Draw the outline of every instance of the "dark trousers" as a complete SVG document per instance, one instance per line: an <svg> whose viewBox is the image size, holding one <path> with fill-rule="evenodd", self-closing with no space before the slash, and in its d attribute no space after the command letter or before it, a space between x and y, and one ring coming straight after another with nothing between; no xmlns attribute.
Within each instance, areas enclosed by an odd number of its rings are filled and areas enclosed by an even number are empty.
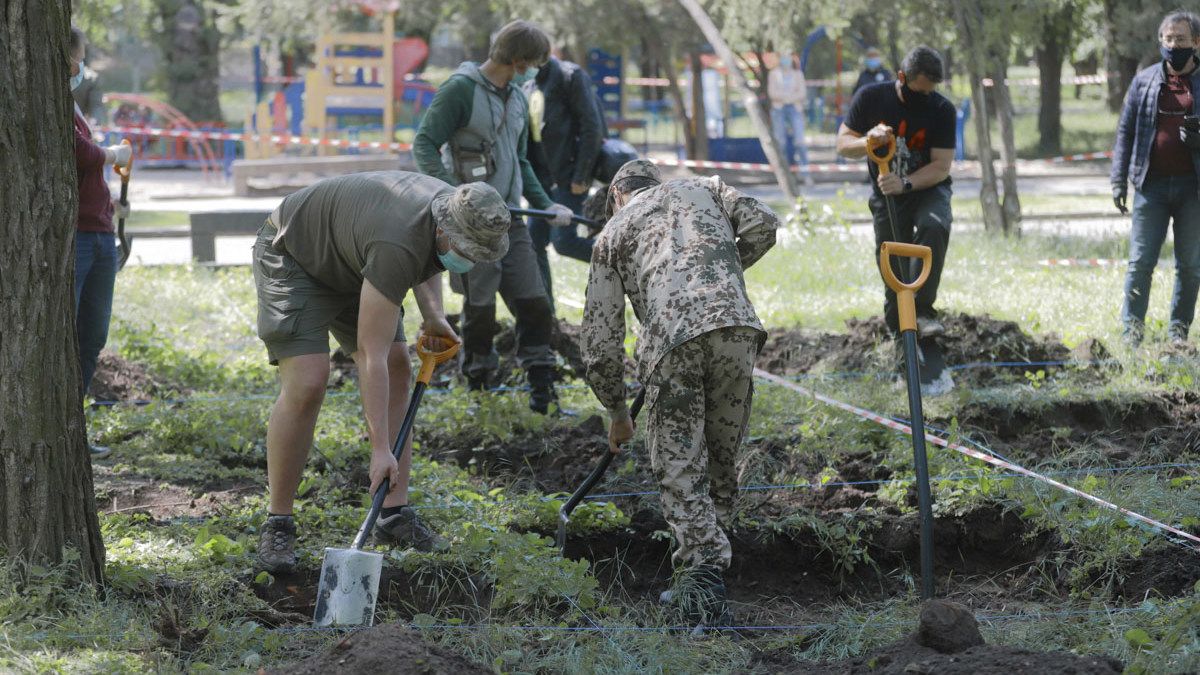
<svg viewBox="0 0 1200 675"><path fill-rule="evenodd" d="M115 280L118 269L118 255L114 233L77 232L74 295L75 303L82 391L86 395L95 372L98 356L107 340L111 315Z"/></svg>
<svg viewBox="0 0 1200 675"><path fill-rule="evenodd" d="M554 304L551 274L547 251L548 246L552 244L559 255L585 262L590 262L593 244L592 238L579 237L575 223L565 227L552 227L546 220L530 218L528 225L540 273L548 293L552 308ZM582 215L583 204L587 195L575 195L571 193L568 184L567 188L557 187L549 194L556 203L566 206L578 215Z"/></svg>
<svg viewBox="0 0 1200 675"><path fill-rule="evenodd" d="M951 203L951 189L949 185L940 185L923 191L893 197L896 219L894 232L884 198L876 193L872 195L869 204L873 216L876 244L874 261L877 266L879 251L884 241L899 241L903 243L913 243L930 247L932 251L932 268L929 278L915 297L917 316L936 317L935 303L948 245L952 220ZM896 294L885 286L884 314L887 325L894 333L899 331ZM892 264L899 279L909 281L916 279L921 270L921 263L915 259L892 259L909 261L908 269L902 269L898 261Z"/></svg>

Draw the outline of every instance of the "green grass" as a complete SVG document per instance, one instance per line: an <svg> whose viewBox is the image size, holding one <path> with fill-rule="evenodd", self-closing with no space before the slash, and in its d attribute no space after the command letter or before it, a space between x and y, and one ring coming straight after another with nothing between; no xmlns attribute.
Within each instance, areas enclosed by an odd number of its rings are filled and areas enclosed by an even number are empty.
<svg viewBox="0 0 1200 675"><path fill-rule="evenodd" d="M144 229L155 229L169 227L188 226L190 221L187 213L180 211L166 211L131 209L129 218L126 222L127 228L131 230Z"/></svg>

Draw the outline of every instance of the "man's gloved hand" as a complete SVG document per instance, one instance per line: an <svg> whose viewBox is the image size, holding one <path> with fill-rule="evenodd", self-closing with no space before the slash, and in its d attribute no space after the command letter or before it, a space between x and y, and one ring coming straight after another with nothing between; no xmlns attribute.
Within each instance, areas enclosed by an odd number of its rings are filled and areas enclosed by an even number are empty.
<svg viewBox="0 0 1200 675"><path fill-rule="evenodd" d="M119 144L106 147L104 150L107 163L122 167L128 165L132 157L132 146L125 144Z"/></svg>
<svg viewBox="0 0 1200 675"><path fill-rule="evenodd" d="M113 199L112 203L114 211L114 218L119 219L128 219L130 214L130 208L129 204L122 205L118 199Z"/></svg>
<svg viewBox="0 0 1200 675"><path fill-rule="evenodd" d="M1180 127L1180 139L1188 148L1194 152L1200 152L1200 131L1195 130L1184 127Z"/></svg>
<svg viewBox="0 0 1200 675"><path fill-rule="evenodd" d="M1123 214L1129 213L1126 205L1127 197L1127 186L1123 184L1121 185L1114 185L1112 189L1113 195L1113 202L1117 209Z"/></svg>
<svg viewBox="0 0 1200 675"><path fill-rule="evenodd" d="M569 208L559 204L552 204L548 211L555 214L554 218L549 220L550 225L558 227L562 227L569 226L574 213Z"/></svg>

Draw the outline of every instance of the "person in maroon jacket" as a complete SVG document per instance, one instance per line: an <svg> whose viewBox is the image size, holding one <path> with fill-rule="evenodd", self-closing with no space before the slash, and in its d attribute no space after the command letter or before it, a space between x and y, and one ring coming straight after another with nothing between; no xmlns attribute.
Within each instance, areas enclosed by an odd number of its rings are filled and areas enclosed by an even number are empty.
<svg viewBox="0 0 1200 675"><path fill-rule="evenodd" d="M124 166L130 161L132 150L128 145L101 147L93 141L91 128L76 104L74 115L74 132L79 200L76 228L75 298L82 391L86 395L95 371L98 356L107 341L118 258L113 222L114 214L124 218L128 215L128 206L122 206L113 200L104 176L105 165ZM73 27L70 40L71 84L73 90L82 80L81 64L85 53L85 38L80 30ZM108 456L112 450L102 446L91 446L91 457L96 460Z"/></svg>

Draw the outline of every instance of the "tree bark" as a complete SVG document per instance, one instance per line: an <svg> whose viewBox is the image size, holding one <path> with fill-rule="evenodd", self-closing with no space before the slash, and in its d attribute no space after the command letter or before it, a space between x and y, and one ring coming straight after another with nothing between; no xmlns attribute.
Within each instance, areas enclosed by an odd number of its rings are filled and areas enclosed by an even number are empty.
<svg viewBox="0 0 1200 675"><path fill-rule="evenodd" d="M730 76L737 90L742 93L742 102L750 117L758 137L780 188L789 202L794 201L799 193L795 176L791 173L790 168L782 159L782 155L773 136L769 122L766 118L755 94L738 65L739 61L734 53L730 48L709 16L696 0L678 0L696 23L721 60L727 65Z"/></svg>
<svg viewBox="0 0 1200 675"><path fill-rule="evenodd" d="M983 85L984 67L977 49L966 49L967 75L970 81L978 148L977 152L981 170L981 184L980 197L985 229L991 231L1004 231L1004 215L1000 205L996 184L993 150L991 144L987 96ZM964 6L964 1L952 2L962 44L975 45L980 44L982 28L977 21L976 15Z"/></svg>
<svg viewBox="0 0 1200 675"><path fill-rule="evenodd" d="M211 11L205 8L199 0L155 0L163 28L159 41L165 64L163 73L169 102L195 122L220 122L222 118L219 99L219 34L215 27Z"/></svg>
<svg viewBox="0 0 1200 675"><path fill-rule="evenodd" d="M1116 48L1122 40L1118 27L1113 22L1113 17L1119 14L1116 0L1104 0L1105 34L1107 47L1105 58L1105 66L1107 82L1107 102L1109 110L1114 113L1120 113L1125 94L1138 69L1138 60L1124 55Z"/></svg>
<svg viewBox="0 0 1200 675"><path fill-rule="evenodd" d="M1003 163L1002 180L1004 191L1002 206L1003 220L1002 228L1005 235L1021 235L1021 210L1018 191L1016 164L1017 160L1013 124L1013 112L1009 88L1006 83L1007 67L1003 59L995 58L993 62L999 64L993 75L996 106L995 112L1001 138L1001 158Z"/></svg>
<svg viewBox="0 0 1200 675"><path fill-rule="evenodd" d="M1062 155L1062 82L1063 63L1070 48L1074 15L1074 5L1066 4L1059 11L1042 17L1041 41L1036 53L1039 71L1039 152L1043 157Z"/></svg>
<svg viewBox="0 0 1200 675"><path fill-rule="evenodd" d="M688 148L688 159L701 160L708 160L707 113L703 93L703 67L700 52L692 51L689 55L689 61L691 77L691 114L688 126L691 130L690 144Z"/></svg>
<svg viewBox="0 0 1200 675"><path fill-rule="evenodd" d="M0 402L0 548L5 556L39 564L57 564L69 559L82 580L98 583L103 580L104 552L96 510L83 415L73 299L75 218L78 201L73 142L73 108L67 84L70 74L67 57L70 16L69 0L0 0L0 101L0 245L0 390L4 395Z"/></svg>

